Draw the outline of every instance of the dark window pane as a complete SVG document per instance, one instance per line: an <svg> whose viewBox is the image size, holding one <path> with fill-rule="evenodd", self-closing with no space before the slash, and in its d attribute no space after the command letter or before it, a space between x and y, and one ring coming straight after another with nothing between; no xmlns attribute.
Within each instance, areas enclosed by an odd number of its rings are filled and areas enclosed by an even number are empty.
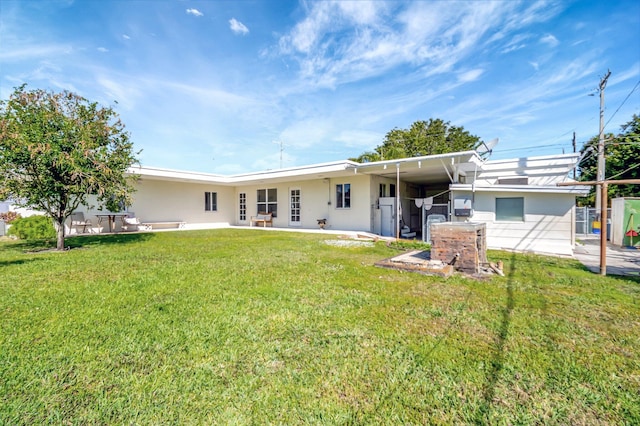
<svg viewBox="0 0 640 426"><path fill-rule="evenodd" d="M344 187L344 207L346 208L350 208L350 184L345 184Z"/></svg>
<svg viewBox="0 0 640 426"><path fill-rule="evenodd" d="M273 188L268 190L268 202L277 202L277 189Z"/></svg>
<svg viewBox="0 0 640 426"><path fill-rule="evenodd" d="M524 198L520 197L516 197L512 198L496 198L496 221L524 221Z"/></svg>

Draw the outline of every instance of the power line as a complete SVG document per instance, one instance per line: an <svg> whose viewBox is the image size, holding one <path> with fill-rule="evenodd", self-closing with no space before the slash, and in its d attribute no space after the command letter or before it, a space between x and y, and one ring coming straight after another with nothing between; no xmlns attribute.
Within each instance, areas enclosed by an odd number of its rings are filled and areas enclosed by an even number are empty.
<svg viewBox="0 0 640 426"><path fill-rule="evenodd" d="M606 127L620 109L630 97L640 84L640 80L639 80L634 87L626 97L610 118L606 123L604 127Z"/></svg>
<svg viewBox="0 0 640 426"><path fill-rule="evenodd" d="M625 170L610 177L606 180L610 180L615 178L625 173L638 167L640 167L640 163L638 163L631 166Z"/></svg>
<svg viewBox="0 0 640 426"><path fill-rule="evenodd" d="M541 145L537 145L533 146L516 148L506 149L494 149L494 151L505 152L514 151L527 150L543 148L556 147L562 147L566 145L568 143L556 143L558 144Z"/></svg>
<svg viewBox="0 0 640 426"><path fill-rule="evenodd" d="M497 152L526 151L536 150L540 149L554 147L564 148L575 142L569 141L567 142L563 142L544 145L526 146L517 148L505 149L496 148L492 151ZM614 136L603 138L603 142L607 145L611 144L622 145L634 145L639 142L616 142L617 137ZM607 122L604 127L608 124L615 115L638 87L640 87L640 80L634 87ZM576 141L583 146L591 140ZM573 131L569 131L554 139L558 139L571 133Z"/></svg>

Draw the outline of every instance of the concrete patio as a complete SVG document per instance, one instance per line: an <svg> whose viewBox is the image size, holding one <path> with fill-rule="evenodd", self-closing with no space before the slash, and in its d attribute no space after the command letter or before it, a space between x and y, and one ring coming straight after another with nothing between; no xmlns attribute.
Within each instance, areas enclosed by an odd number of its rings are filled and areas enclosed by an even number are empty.
<svg viewBox="0 0 640 426"><path fill-rule="evenodd" d="M607 275L629 276L640 277L640 250L628 248L607 244L607 250L606 269ZM600 273L600 238L590 236L585 238L580 238L574 251L574 257L594 273Z"/></svg>

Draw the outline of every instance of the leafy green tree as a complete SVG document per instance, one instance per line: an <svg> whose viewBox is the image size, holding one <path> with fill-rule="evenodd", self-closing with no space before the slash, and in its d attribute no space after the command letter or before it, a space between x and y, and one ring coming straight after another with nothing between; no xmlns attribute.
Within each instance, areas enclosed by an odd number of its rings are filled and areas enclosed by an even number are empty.
<svg viewBox="0 0 640 426"><path fill-rule="evenodd" d="M634 114L630 121L621 126L621 133L615 135L611 133L604 136L605 142L605 179L619 180L624 179L640 179L640 116ZM581 151L584 157L579 166L579 181L597 181L597 157L599 137L595 136L585 143ZM640 185L608 185L608 197L640 197ZM596 187L592 187L589 195L581 200L581 204L594 205Z"/></svg>
<svg viewBox="0 0 640 426"><path fill-rule="evenodd" d="M39 89L27 92L24 84L13 91L8 100L0 101L0 199L12 198L17 204L42 210L55 222L57 230L57 250L64 250L65 220L81 205L88 206L89 196L95 196L100 207L115 208L120 204L130 205L134 176L124 174L126 170L137 161L130 138L116 112L111 108L104 108L69 91L55 93Z"/></svg>
<svg viewBox="0 0 640 426"><path fill-rule="evenodd" d="M407 129L401 129L395 128L387 133L382 144L373 151L368 151L351 160L361 162L367 162L438 154L470 150L475 149L480 142L480 138L471 134L462 127L454 126L440 119L430 119L426 121L416 121Z"/></svg>

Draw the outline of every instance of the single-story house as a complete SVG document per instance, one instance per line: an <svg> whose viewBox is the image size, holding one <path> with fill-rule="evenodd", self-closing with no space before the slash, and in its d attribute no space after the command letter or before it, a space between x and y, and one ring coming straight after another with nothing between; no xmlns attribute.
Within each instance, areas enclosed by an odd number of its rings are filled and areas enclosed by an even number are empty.
<svg viewBox="0 0 640 426"><path fill-rule="evenodd" d="M324 220L326 229L372 233L384 236L404 236L428 239L428 224L437 221L469 221L485 223L488 248L570 255L575 243L575 196L585 195L586 187L555 185L569 180L568 175L579 159L579 154L568 154L507 160L488 160L474 150L436 155L365 163L341 161L227 176L214 174L145 167L132 167L129 172L139 177L133 204L128 210L144 222L181 222L185 229L197 229L236 226L266 225L265 221L254 224L251 219L260 213L271 213L273 228L319 229L319 220ZM89 211L84 214L89 218L99 212Z"/></svg>

